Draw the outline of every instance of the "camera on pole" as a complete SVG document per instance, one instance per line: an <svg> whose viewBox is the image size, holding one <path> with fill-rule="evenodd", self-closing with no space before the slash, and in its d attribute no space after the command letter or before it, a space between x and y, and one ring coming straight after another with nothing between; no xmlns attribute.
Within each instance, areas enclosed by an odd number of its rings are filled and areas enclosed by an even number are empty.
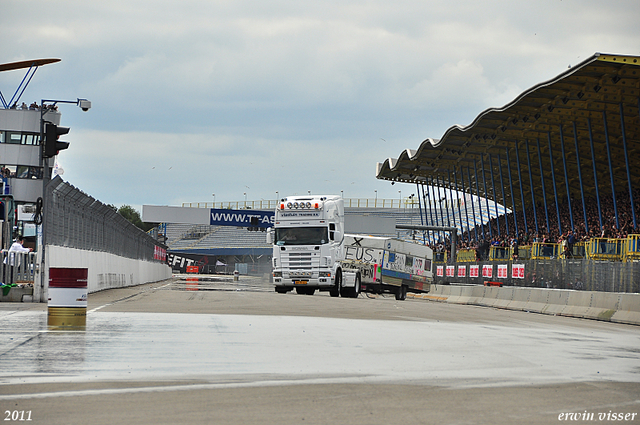
<svg viewBox="0 0 640 425"><path fill-rule="evenodd" d="M49 158L53 157L57 155L59 151L69 148L69 143L67 142L57 140L61 135L65 135L70 131L69 127L58 126L54 124L48 122L45 123L44 142L44 157Z"/></svg>

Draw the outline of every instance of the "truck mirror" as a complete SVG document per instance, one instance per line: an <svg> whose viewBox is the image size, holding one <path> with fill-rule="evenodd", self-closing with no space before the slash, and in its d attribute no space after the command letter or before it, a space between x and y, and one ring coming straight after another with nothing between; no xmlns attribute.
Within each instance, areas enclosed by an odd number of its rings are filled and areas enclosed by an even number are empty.
<svg viewBox="0 0 640 425"><path fill-rule="evenodd" d="M273 244L273 228L268 228L266 232L266 240L267 244Z"/></svg>

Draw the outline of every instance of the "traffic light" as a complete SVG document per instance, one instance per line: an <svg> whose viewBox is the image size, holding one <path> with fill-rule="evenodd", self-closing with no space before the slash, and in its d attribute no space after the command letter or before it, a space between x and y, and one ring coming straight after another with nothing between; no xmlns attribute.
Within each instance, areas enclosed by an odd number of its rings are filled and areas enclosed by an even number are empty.
<svg viewBox="0 0 640 425"><path fill-rule="evenodd" d="M68 133L70 129L69 127L64 127L53 124L48 122L45 124L44 147L44 158L50 158L56 156L59 151L69 148L69 143L62 141L57 141L60 136Z"/></svg>

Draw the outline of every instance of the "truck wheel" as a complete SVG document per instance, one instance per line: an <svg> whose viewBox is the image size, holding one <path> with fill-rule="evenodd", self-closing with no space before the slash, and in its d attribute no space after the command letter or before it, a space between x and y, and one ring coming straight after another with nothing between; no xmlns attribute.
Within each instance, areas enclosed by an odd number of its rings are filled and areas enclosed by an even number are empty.
<svg viewBox="0 0 640 425"><path fill-rule="evenodd" d="M361 290L361 284L360 279L361 281L360 275L358 274L355 279L355 283L353 288L349 288L349 291L348 296L352 298L357 298Z"/></svg>
<svg viewBox="0 0 640 425"><path fill-rule="evenodd" d="M314 295L315 291L315 288L306 288L306 295Z"/></svg>
<svg viewBox="0 0 640 425"><path fill-rule="evenodd" d="M398 289L395 295L396 300L405 300L406 298L407 289L406 286L402 285L398 288Z"/></svg>
<svg viewBox="0 0 640 425"><path fill-rule="evenodd" d="M276 292L280 294L285 294L287 292L287 288L285 287L280 286L276 286L275 289Z"/></svg>
<svg viewBox="0 0 640 425"><path fill-rule="evenodd" d="M336 273L335 281L335 285L331 288L329 292L331 297L337 297L340 295L341 287L341 273L339 269Z"/></svg>

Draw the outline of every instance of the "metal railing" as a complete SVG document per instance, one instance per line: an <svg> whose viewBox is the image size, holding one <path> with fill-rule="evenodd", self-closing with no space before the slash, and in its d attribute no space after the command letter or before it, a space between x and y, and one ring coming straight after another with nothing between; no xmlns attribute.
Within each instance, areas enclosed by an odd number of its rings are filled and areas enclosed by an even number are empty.
<svg viewBox="0 0 640 425"><path fill-rule="evenodd" d="M392 209L412 208L419 209L418 199L408 198L404 199L352 198L345 198L344 203L346 208L369 208ZM258 201L241 201L219 202L205 202L183 203L181 207L192 208L232 209L275 210L280 202L276 200L260 200Z"/></svg>
<svg viewBox="0 0 640 425"><path fill-rule="evenodd" d="M1 282L7 285L12 284L17 284L34 283L34 274L36 266L36 253L9 252L8 250L2 250L0 253L0 276Z"/></svg>
<svg viewBox="0 0 640 425"><path fill-rule="evenodd" d="M627 238L623 254L624 261L629 262L636 261L640 261L640 234L630 234Z"/></svg>
<svg viewBox="0 0 640 425"><path fill-rule="evenodd" d="M624 239L596 238L592 238L589 242L587 253L587 257L592 260L611 261L622 261L623 257L623 250L626 240Z"/></svg>

